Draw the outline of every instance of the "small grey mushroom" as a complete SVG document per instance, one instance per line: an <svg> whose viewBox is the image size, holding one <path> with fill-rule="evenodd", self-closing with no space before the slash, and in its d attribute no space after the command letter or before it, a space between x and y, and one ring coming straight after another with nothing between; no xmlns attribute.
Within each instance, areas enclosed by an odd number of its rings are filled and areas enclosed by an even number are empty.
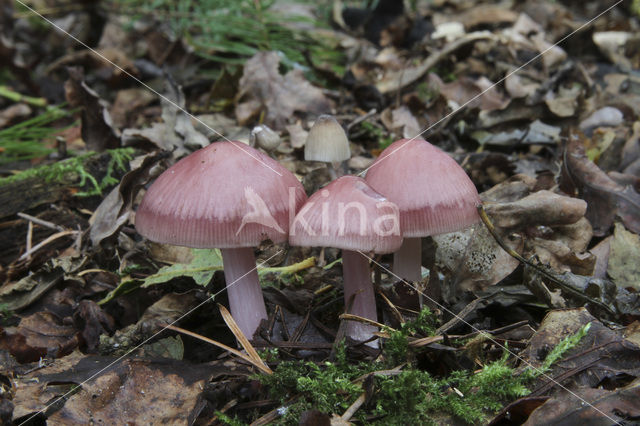
<svg viewBox="0 0 640 426"><path fill-rule="evenodd" d="M280 144L281 140L279 135L274 131L265 125L258 125L253 128L250 135L250 145L253 147L258 147L263 149L268 152L275 150Z"/></svg>

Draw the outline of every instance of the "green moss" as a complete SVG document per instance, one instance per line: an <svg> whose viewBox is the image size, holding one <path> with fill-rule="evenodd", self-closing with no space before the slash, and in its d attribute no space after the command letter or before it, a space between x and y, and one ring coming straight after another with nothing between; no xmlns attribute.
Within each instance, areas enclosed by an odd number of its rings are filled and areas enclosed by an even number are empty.
<svg viewBox="0 0 640 426"><path fill-rule="evenodd" d="M428 334L433 331L433 315L426 309L413 321L407 323L399 330L390 332L391 336L383 346L383 361L353 364L348 361L344 344L338 345L335 362L320 363L291 361L281 362L270 376L256 376L268 391L269 397L280 401L282 417L276 423L296 425L303 411L313 409L329 414L342 414L364 391L361 378L369 374L374 376L373 386L367 402L358 410L354 419L364 424L396 425L417 424L436 424L434 419L449 415L471 424L486 422L487 416L502 408L504 404L530 393L526 386L542 372L526 370L520 376L509 364L509 352L505 351L501 359L486 364L480 372L454 371L448 377L438 378L413 366L407 336L417 332ZM575 347L588 331L587 325L577 333L562 340L549 354L543 364L546 369L556 362L571 348ZM406 365L398 374L384 374L382 370L388 370L390 360Z"/></svg>
<svg viewBox="0 0 640 426"><path fill-rule="evenodd" d="M435 331L435 319L429 309L425 308L420 313L416 319L402 324L399 330L395 330L388 328L382 331L387 332L390 337L384 343L384 355L387 361L388 366L392 367L403 363L413 359L413 353L409 346L409 342L408 337L417 333L428 336L432 335Z"/></svg>
<svg viewBox="0 0 640 426"><path fill-rule="evenodd" d="M367 138L376 140L379 148L384 149L390 145L394 140L381 128L367 121L360 122L360 126L366 133Z"/></svg>
<svg viewBox="0 0 640 426"><path fill-rule="evenodd" d="M133 156L134 152L134 148L120 148L106 151L110 156L106 175L99 181L85 169L84 163L89 157L97 155L93 152L57 162L52 164L35 167L21 172L12 176L0 178L0 186L10 184L21 180L34 178L41 179L46 183L50 183L64 181L65 177L71 180L75 175L80 180L77 186L82 187L88 184L90 188L89 190L76 193L76 196L83 197L102 194L102 190L109 186L116 184L119 181L112 176L115 171L127 171L127 163Z"/></svg>

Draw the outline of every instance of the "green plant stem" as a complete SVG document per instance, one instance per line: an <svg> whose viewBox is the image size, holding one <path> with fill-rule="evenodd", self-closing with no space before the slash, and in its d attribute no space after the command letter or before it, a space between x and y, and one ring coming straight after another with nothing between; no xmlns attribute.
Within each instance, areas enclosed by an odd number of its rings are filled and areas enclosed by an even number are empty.
<svg viewBox="0 0 640 426"><path fill-rule="evenodd" d="M47 100L44 98L40 98L28 96L15 91L4 85L0 85L0 96L4 97L11 100L15 102L22 102L38 107L47 107Z"/></svg>

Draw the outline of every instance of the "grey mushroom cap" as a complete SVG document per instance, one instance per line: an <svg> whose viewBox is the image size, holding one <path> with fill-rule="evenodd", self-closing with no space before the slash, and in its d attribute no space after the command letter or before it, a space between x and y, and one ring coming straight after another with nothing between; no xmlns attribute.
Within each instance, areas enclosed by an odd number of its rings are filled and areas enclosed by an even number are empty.
<svg viewBox="0 0 640 426"><path fill-rule="evenodd" d="M348 160L351 156L349 144L345 131L333 116L329 115L320 115L310 130L305 145L305 161L338 162Z"/></svg>

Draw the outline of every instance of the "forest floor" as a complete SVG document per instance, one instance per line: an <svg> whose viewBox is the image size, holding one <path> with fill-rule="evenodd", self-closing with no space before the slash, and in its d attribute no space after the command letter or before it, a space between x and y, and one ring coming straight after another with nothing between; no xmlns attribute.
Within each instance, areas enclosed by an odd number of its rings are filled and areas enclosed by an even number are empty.
<svg viewBox="0 0 640 426"><path fill-rule="evenodd" d="M638 1L507 1L498 3L467 0L325 2L241 0L167 1L120 0L84 2L0 0L0 424L300 424L305 425L386 424L640 424L640 81L640 5ZM195 249L149 241L136 231L136 210L149 187L171 164L214 141L229 140L250 143L255 125L269 126L281 143L259 155L269 156L297 177L309 197L333 179L326 164L303 159L310 128L321 114L332 114L347 133L351 154L337 172L362 176L393 140L424 138L458 162L478 190L486 218L465 229L422 238L422 280L406 281L393 274L393 254L373 254L370 265L378 311L374 338L367 345L349 338L347 325L364 319L344 316L342 250L330 247L298 247L266 240L256 247L257 269L269 316L252 336L244 336L229 313L221 253L216 247ZM225 175L224 187L239 178Z"/></svg>

